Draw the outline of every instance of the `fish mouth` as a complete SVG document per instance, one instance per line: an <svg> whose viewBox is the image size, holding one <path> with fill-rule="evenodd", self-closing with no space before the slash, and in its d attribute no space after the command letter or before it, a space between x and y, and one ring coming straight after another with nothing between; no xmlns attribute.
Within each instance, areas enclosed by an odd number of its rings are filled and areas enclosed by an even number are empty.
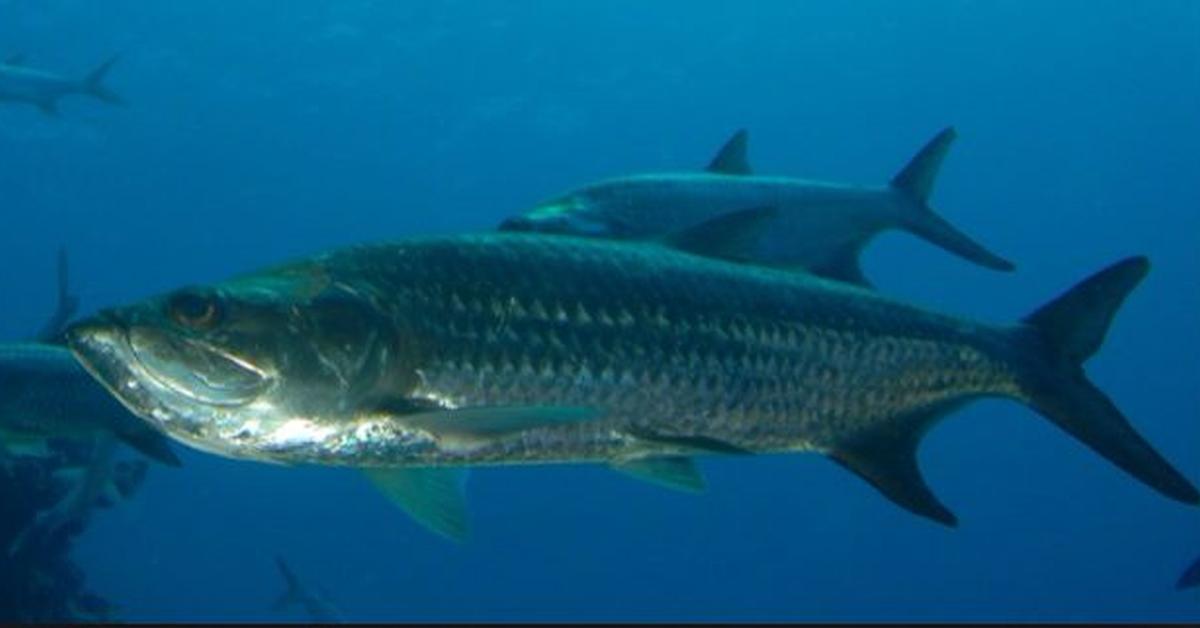
<svg viewBox="0 0 1200 628"><path fill-rule="evenodd" d="M134 356L124 329L117 321L102 314L94 318L72 325L66 332L68 346L82 366L132 413L160 427L165 427L172 422L170 409L145 388L143 381L154 381L144 371Z"/></svg>
<svg viewBox="0 0 1200 628"><path fill-rule="evenodd" d="M68 345L82 366L134 414L200 448L208 450L200 439L209 431L211 416L223 409L251 402L270 386L270 378L246 363L195 340L177 338L150 327L128 326L110 314L103 314L74 325L67 330Z"/></svg>

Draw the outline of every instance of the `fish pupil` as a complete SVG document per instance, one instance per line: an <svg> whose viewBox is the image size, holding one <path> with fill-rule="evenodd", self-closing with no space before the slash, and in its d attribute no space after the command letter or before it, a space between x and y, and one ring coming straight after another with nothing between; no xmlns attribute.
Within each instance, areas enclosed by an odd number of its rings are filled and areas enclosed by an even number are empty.
<svg viewBox="0 0 1200 628"><path fill-rule="evenodd" d="M201 329L208 328L216 324L219 318L219 309L216 299L209 295L192 292L183 292L172 297L168 306L171 317L177 322L185 326Z"/></svg>

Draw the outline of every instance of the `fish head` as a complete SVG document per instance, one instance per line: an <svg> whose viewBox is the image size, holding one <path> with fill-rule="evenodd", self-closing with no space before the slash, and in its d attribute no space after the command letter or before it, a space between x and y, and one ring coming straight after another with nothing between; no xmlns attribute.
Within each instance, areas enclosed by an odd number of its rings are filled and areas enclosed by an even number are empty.
<svg viewBox="0 0 1200 628"><path fill-rule="evenodd" d="M329 423L379 386L395 337L365 294L316 274L301 272L266 272L211 286L188 287L132 305L106 310L67 329L68 343L81 363L134 413L183 442L202 450L238 458L271 459L270 452L330 433Z"/></svg>
<svg viewBox="0 0 1200 628"><path fill-rule="evenodd" d="M627 229L612 213L600 209L604 205L591 202L588 195L569 195L540 204L521 214L507 219L499 226L499 230L543 233L601 238L621 238L625 236Z"/></svg>

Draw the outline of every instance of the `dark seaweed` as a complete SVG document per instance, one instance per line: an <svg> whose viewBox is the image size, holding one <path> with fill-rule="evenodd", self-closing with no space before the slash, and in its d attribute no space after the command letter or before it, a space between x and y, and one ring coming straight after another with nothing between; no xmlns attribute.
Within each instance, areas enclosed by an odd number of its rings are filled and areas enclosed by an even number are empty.
<svg viewBox="0 0 1200 628"><path fill-rule="evenodd" d="M88 525L85 518L63 526L52 533L34 536L18 551L10 556L9 549L13 541L41 511L53 507L71 488L54 477L58 469L86 464L91 450L69 441L51 442L51 457L10 455L0 460L0 539L0 623L19 622L55 622L112 621L117 619L111 603L87 589L84 573L70 558L72 544Z"/></svg>

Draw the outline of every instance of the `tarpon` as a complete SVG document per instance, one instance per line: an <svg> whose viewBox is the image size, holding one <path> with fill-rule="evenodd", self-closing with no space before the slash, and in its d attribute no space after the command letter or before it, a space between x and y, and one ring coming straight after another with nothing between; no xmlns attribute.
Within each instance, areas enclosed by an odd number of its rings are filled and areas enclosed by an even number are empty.
<svg viewBox="0 0 1200 628"><path fill-rule="evenodd" d="M886 186L862 186L753 174L747 160L747 132L741 129L723 147L704 172L655 173L623 177L585 186L538 205L500 224L501 230L532 231L618 239L656 239L676 234L730 212L760 207L775 207L779 214L752 249L732 251L700 242L689 250L693 252L775 266L800 269L826 277L868 286L858 261L862 250L879 232L902 229L975 263L995 270L1012 271L1015 265L977 243L934 212L928 202L938 170L957 133L948 127L931 139Z"/></svg>
<svg viewBox="0 0 1200 628"><path fill-rule="evenodd" d="M494 233L424 238L341 249L205 287L191 287L98 314L67 329L69 344L86 368L135 413L196 448L234 458L361 467L426 524L452 536L463 533L460 500L443 497L459 485L456 469L474 465L597 462L668 485L697 491L704 484L691 458L699 454L825 453L866 480L896 504L949 526L957 520L925 485L915 455L922 436L937 420L975 398L1004 397L1023 402L1136 478L1173 499L1200 503L1200 493L1140 436L1105 395L1086 379L1081 363L1097 351L1120 304L1149 270L1145 257L1116 262L1015 324L994 325L929 312L848 284L797 273L691 255L661 246L560 236Z"/></svg>
<svg viewBox="0 0 1200 628"><path fill-rule="evenodd" d="M80 79L69 78L27 66L23 55L16 54L0 63L0 101L25 102L36 106L45 114L54 116L58 114L58 100L65 96L75 94L88 95L110 104L125 104L121 97L104 85L104 78L119 57L113 56Z"/></svg>

